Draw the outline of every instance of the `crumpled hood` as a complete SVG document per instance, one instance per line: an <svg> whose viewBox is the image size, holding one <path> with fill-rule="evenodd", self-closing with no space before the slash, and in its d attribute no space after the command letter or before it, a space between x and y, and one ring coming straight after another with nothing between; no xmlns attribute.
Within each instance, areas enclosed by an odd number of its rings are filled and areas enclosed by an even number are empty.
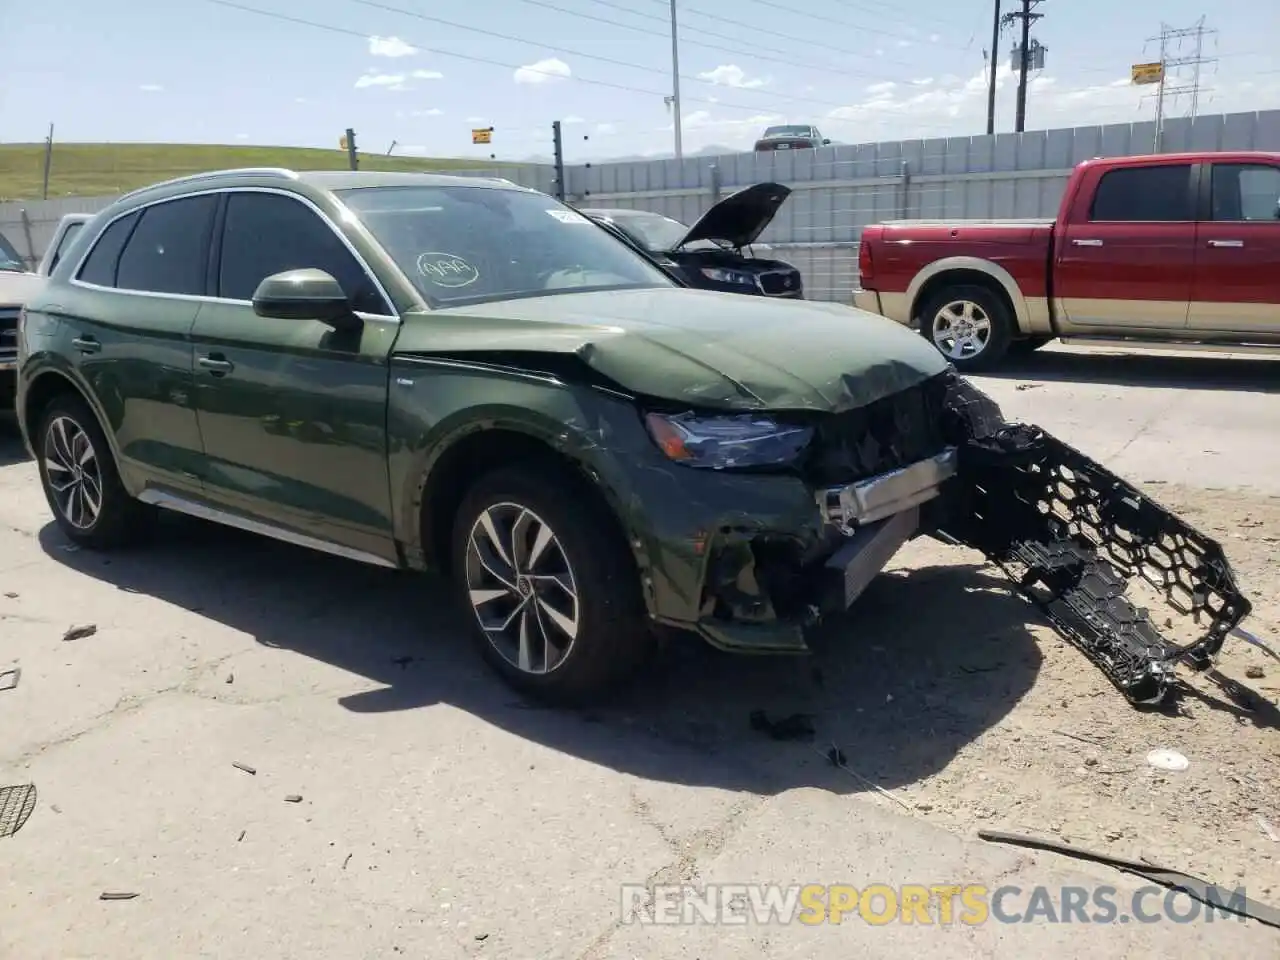
<svg viewBox="0 0 1280 960"><path fill-rule="evenodd" d="M0 306L6 307L21 306L42 288L46 278L36 273L20 273L5 271L0 271Z"/></svg>
<svg viewBox="0 0 1280 960"><path fill-rule="evenodd" d="M945 371L946 359L919 335L886 318L836 303L764 298L677 288L550 295L408 314L392 353L466 358L466 353L571 353L629 391L701 407L727 409L796 409L835 412L862 407Z"/></svg>

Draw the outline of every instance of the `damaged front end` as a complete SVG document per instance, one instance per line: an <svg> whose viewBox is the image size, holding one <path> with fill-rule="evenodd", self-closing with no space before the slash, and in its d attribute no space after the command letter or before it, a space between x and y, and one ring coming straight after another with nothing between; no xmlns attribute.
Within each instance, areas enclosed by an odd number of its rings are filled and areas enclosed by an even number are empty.
<svg viewBox="0 0 1280 960"><path fill-rule="evenodd" d="M1210 666L1228 636L1250 612L1251 604L1240 592L1222 547L1091 459L1036 426L1006 422L994 402L958 375L954 377L948 402L948 429L957 440L957 475L940 504L942 511L936 535L980 551L1011 578L1023 595L1041 609L1062 636L1087 655L1134 705L1162 703L1174 681L1176 664L1181 661L1200 671ZM1145 602L1162 603L1182 621L1164 618L1165 635L1155 624Z"/></svg>
<svg viewBox="0 0 1280 960"><path fill-rule="evenodd" d="M1173 683L1178 661L1205 670L1252 606L1239 590L1222 548L1099 464L1037 427L1006 421L994 401L950 370L912 390L831 419L818 431L802 472L816 502L816 520L803 534L724 526L709 538L698 630L715 645L740 652L804 652L803 627L849 607L906 542L923 534L979 551L1008 575L1021 594L1040 609L1064 638L1087 655L1134 705L1162 703ZM1166 606L1160 629L1147 607Z"/></svg>

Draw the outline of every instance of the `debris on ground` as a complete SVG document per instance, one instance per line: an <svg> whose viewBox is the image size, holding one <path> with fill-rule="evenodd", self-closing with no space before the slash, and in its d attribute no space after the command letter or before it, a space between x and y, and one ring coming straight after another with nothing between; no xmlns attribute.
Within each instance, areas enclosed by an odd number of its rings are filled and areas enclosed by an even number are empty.
<svg viewBox="0 0 1280 960"><path fill-rule="evenodd" d="M764 733L775 740L785 741L811 738L815 732L812 716L808 714L796 713L775 721L770 719L764 710L755 710L750 714L749 721L752 730Z"/></svg>
<svg viewBox="0 0 1280 960"><path fill-rule="evenodd" d="M104 892L99 895L99 900L108 901L117 901L130 900L138 897L140 895L135 892Z"/></svg>
<svg viewBox="0 0 1280 960"><path fill-rule="evenodd" d="M1246 678L1251 679L1263 679L1265 676L1265 672L1262 667L1255 665L1251 665L1246 668L1245 673Z"/></svg>
<svg viewBox="0 0 1280 960"><path fill-rule="evenodd" d="M18 667L0 671L0 692L11 690L17 688L21 675L21 669Z"/></svg>
<svg viewBox="0 0 1280 960"><path fill-rule="evenodd" d="M20 596L17 592L9 591L4 594L5 597L9 599L16 599Z"/></svg>
<svg viewBox="0 0 1280 960"><path fill-rule="evenodd" d="M225 679L225 684L230 684L234 683L234 673L229 673Z"/></svg>
<svg viewBox="0 0 1280 960"><path fill-rule="evenodd" d="M245 837L247 832L246 830L242 830L237 838L237 842L242 842Z"/></svg>
<svg viewBox="0 0 1280 960"><path fill-rule="evenodd" d="M399 656L391 659L391 663L404 669L414 662L415 657L411 656Z"/></svg>
<svg viewBox="0 0 1280 960"><path fill-rule="evenodd" d="M64 633L63 641L72 641L86 638L95 635L98 629L96 624L86 624L73 626Z"/></svg>
<svg viewBox="0 0 1280 960"><path fill-rule="evenodd" d="M1068 843L1001 831L979 830L977 835L983 840L1043 850L1111 866L1123 872L1138 876L1165 887L1182 892L1210 907L1252 919L1267 925L1280 928L1280 910L1247 898L1226 898L1221 895L1222 887L1179 871L1077 847Z"/></svg>
<svg viewBox="0 0 1280 960"><path fill-rule="evenodd" d="M1260 815L1255 818L1264 835L1270 840L1274 842L1280 842L1280 835L1268 820Z"/></svg>
<svg viewBox="0 0 1280 960"><path fill-rule="evenodd" d="M888 799L900 805L905 809L912 810L912 805L856 771L849 766L843 753L834 743L825 754L819 748L814 748L817 753L822 756L830 763Z"/></svg>
<svg viewBox="0 0 1280 960"><path fill-rule="evenodd" d="M24 784L0 787L0 838L8 837L17 833L25 824L34 810L38 792L34 784Z"/></svg>
<svg viewBox="0 0 1280 960"><path fill-rule="evenodd" d="M302 802L303 798L301 795L291 794L284 797L285 802L294 803L298 803Z"/></svg>
<svg viewBox="0 0 1280 960"><path fill-rule="evenodd" d="M342 869L345 871L351 860L353 855L349 853L345 858L342 865Z"/></svg>
<svg viewBox="0 0 1280 960"><path fill-rule="evenodd" d="M1190 766L1189 761L1185 756L1173 750L1166 748L1158 748L1150 751L1146 758L1149 765L1157 769L1173 772L1179 772L1187 770Z"/></svg>
<svg viewBox="0 0 1280 960"><path fill-rule="evenodd" d="M232 766L235 768L252 775L256 775L257 772L255 768L239 761L233 761Z"/></svg>

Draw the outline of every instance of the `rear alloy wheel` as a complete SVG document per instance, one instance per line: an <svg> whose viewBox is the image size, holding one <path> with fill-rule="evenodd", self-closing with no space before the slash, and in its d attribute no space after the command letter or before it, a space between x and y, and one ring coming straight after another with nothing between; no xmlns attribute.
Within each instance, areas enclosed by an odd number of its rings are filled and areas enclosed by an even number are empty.
<svg viewBox="0 0 1280 960"><path fill-rule="evenodd" d="M921 331L959 371L990 370L1003 358L1009 348L1012 332L1009 312L1002 301L987 289L980 286L955 286L941 291L926 303L920 317Z"/></svg>
<svg viewBox="0 0 1280 960"><path fill-rule="evenodd" d="M460 599L484 658L514 689L561 704L583 702L597 697L633 672L653 647L635 564L613 518L586 485L565 468L530 463L520 468L503 468L480 479L468 494L456 518L452 546L452 567Z"/></svg>
<svg viewBox="0 0 1280 960"><path fill-rule="evenodd" d="M81 398L63 394L52 401L41 417L36 449L40 475L47 501L61 530L72 542L89 547L106 548L122 544L140 533L148 516L145 506L129 496L122 484L108 443L96 419Z"/></svg>

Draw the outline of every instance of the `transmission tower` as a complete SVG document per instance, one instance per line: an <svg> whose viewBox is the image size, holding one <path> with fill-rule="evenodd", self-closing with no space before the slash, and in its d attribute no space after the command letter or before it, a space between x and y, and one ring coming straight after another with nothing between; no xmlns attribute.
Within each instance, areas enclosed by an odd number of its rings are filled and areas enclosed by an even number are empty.
<svg viewBox="0 0 1280 960"><path fill-rule="evenodd" d="M1174 28L1162 23L1160 34L1147 40L1148 44L1160 43L1159 61L1162 67L1157 90L1154 95L1156 103L1154 152L1160 152L1167 101L1183 95L1190 95L1190 117L1193 121L1198 114L1201 95L1211 91L1202 85L1203 67L1217 63L1217 58L1204 57L1204 40L1217 35L1218 30L1205 27L1206 18L1202 16L1193 27ZM1192 67L1190 81L1184 81L1178 76L1170 86L1171 70L1176 73L1185 67ZM1188 40L1194 41L1194 52L1189 55L1178 55Z"/></svg>

